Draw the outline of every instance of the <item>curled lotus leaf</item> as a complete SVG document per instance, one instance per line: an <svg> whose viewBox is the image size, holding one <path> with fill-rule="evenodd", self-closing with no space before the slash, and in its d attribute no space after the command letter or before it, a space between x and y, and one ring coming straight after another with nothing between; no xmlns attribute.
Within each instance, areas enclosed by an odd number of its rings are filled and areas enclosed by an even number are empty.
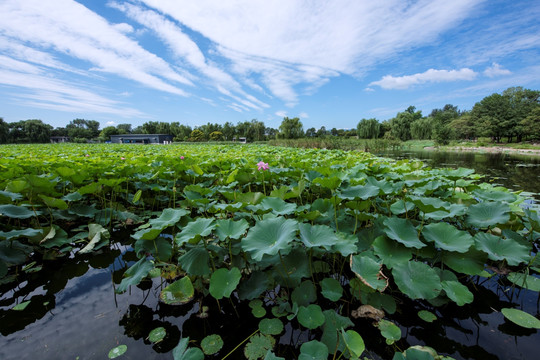
<svg viewBox="0 0 540 360"><path fill-rule="evenodd" d="M183 278L174 282L163 289L160 294L160 300L169 305L180 305L185 304L189 302L193 299L194 295L194 288L190 278L188 276L184 276Z"/></svg>

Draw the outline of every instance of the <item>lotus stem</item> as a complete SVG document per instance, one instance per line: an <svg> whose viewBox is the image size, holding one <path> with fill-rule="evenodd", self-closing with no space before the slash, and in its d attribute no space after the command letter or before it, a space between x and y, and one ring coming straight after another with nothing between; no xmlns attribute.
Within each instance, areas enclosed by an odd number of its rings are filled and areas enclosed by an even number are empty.
<svg viewBox="0 0 540 360"><path fill-rule="evenodd" d="M223 360L225 359L235 351L242 345L258 332L259 332L259 329L258 329L246 338L233 349L226 355L221 359Z"/></svg>

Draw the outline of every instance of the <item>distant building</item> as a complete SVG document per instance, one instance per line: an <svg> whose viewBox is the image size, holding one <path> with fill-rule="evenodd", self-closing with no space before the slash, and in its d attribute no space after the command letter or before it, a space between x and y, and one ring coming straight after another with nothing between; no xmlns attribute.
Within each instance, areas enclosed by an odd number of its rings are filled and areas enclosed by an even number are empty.
<svg viewBox="0 0 540 360"><path fill-rule="evenodd" d="M51 136L50 138L50 142L53 143L65 143L70 141L69 137L65 136Z"/></svg>
<svg viewBox="0 0 540 360"><path fill-rule="evenodd" d="M134 144L165 144L172 143L173 139L173 135L161 134L125 134L121 135L111 135L111 143L120 143L127 144L125 143Z"/></svg>
<svg viewBox="0 0 540 360"><path fill-rule="evenodd" d="M247 143L247 141L246 137L233 137L232 141L235 142L243 143Z"/></svg>

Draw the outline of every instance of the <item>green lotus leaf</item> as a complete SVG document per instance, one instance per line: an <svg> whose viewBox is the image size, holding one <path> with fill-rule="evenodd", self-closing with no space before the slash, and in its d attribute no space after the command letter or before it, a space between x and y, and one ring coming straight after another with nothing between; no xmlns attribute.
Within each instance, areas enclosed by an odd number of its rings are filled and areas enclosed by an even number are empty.
<svg viewBox="0 0 540 360"><path fill-rule="evenodd" d="M327 250L330 250L332 246L336 244L339 240L334 230L330 227L326 225L312 225L308 223L299 223L300 234L300 238L304 245L308 248L317 247L321 247Z"/></svg>
<svg viewBox="0 0 540 360"><path fill-rule="evenodd" d="M274 319L264 319L259 322L259 329L262 334L269 335L278 335L283 331L284 327L284 326L281 320L276 318L272 318Z"/></svg>
<svg viewBox="0 0 540 360"><path fill-rule="evenodd" d="M483 202L478 204L472 205L468 208L468 215L465 221L470 225L479 228L486 228L507 223L510 219L510 208L508 204L496 202Z"/></svg>
<svg viewBox="0 0 540 360"><path fill-rule="evenodd" d="M82 199L83 198L81 194L78 192L72 192L62 197L63 200L70 202L78 201Z"/></svg>
<svg viewBox="0 0 540 360"><path fill-rule="evenodd" d="M46 228L43 229L45 235L39 243L42 247L49 249L53 247L62 247L67 244L72 243L66 232L57 225L53 225L52 227Z"/></svg>
<svg viewBox="0 0 540 360"><path fill-rule="evenodd" d="M384 231L388 237L401 243L407 247L419 249L426 246L426 245L419 240L417 231L409 220L395 217L384 219L383 223L385 226Z"/></svg>
<svg viewBox="0 0 540 360"><path fill-rule="evenodd" d="M365 345L363 340L361 336L357 332L353 330L346 330L348 331L340 330L347 349L351 355L355 357L355 358L359 358L365 349Z"/></svg>
<svg viewBox="0 0 540 360"><path fill-rule="evenodd" d="M7 199L2 201L13 201L20 200L24 197L21 194L13 192L0 190L0 199L4 198Z"/></svg>
<svg viewBox="0 0 540 360"><path fill-rule="evenodd" d="M382 336L386 339L386 344L390 345L397 341L401 339L401 329L392 322L387 320L381 319L377 324Z"/></svg>
<svg viewBox="0 0 540 360"><path fill-rule="evenodd" d="M300 324L305 327L309 329L314 329L324 324L325 317L320 306L315 304L311 304L306 307L304 306L300 306L298 311L297 318Z"/></svg>
<svg viewBox="0 0 540 360"><path fill-rule="evenodd" d="M197 348L188 348L189 341L189 337L185 338L182 338L172 352L174 360L204 360L204 355L201 349Z"/></svg>
<svg viewBox="0 0 540 360"><path fill-rule="evenodd" d="M116 292L119 293L125 292L129 286L139 284L142 279L147 276L150 271L154 266L152 262L148 261L146 258L142 258L128 269L125 271L124 276L120 284L116 289Z"/></svg>
<svg viewBox="0 0 540 360"><path fill-rule="evenodd" d="M271 210L274 214L279 215L286 215L291 214L297 209L297 205L293 203L288 203L281 199L276 197L266 197L261 201L260 205L262 209L266 211Z"/></svg>
<svg viewBox="0 0 540 360"><path fill-rule="evenodd" d="M0 279L2 279L8 272L8 265L2 260L0 260Z"/></svg>
<svg viewBox="0 0 540 360"><path fill-rule="evenodd" d="M324 310L323 313L325 317L325 321L323 327L323 333L321 337L321 342L323 342L329 349L333 349L332 352L333 354L335 348L337 349L342 352L345 348L343 341L340 340L340 333L341 329L345 329L354 325L351 320L347 317L342 316L338 314L335 310Z"/></svg>
<svg viewBox="0 0 540 360"><path fill-rule="evenodd" d="M238 220L240 221L236 221L229 219L223 220L217 220L217 226L215 231L220 240L224 241L228 238L233 239L238 239L243 236L249 227L248 222L244 219Z"/></svg>
<svg viewBox="0 0 540 360"><path fill-rule="evenodd" d="M199 217L194 221L188 223L176 237L176 241L178 245L181 245L188 242L192 244L198 243L202 237L208 236L214 229L217 225L214 223L214 219L208 218Z"/></svg>
<svg viewBox="0 0 540 360"><path fill-rule="evenodd" d="M3 261L7 266L14 265L18 265L23 264L26 260L28 255L32 254L33 248L23 244L15 240L13 241L0 241L0 261Z"/></svg>
<svg viewBox="0 0 540 360"><path fill-rule="evenodd" d="M22 302L14 306L11 310L18 311L23 311L31 302L31 300L27 300L27 301Z"/></svg>
<svg viewBox="0 0 540 360"><path fill-rule="evenodd" d="M360 254L352 257L351 269L362 282L366 285L376 290L383 291L386 287L388 283L386 279L381 275L381 269L382 265L367 255Z"/></svg>
<svg viewBox="0 0 540 360"><path fill-rule="evenodd" d="M285 358L279 357L278 357L270 350L269 349L265 357L264 356L264 360L285 360Z"/></svg>
<svg viewBox="0 0 540 360"><path fill-rule="evenodd" d="M392 270L392 274L397 285L401 291L412 299L432 299L437 297L442 289L441 281L436 271L427 265L423 263L415 261L410 261L406 263L394 266Z"/></svg>
<svg viewBox="0 0 540 360"><path fill-rule="evenodd" d="M517 195L505 191L495 190L491 190L477 189L473 191L473 195L478 198L484 201L504 202L511 203L517 201Z"/></svg>
<svg viewBox="0 0 540 360"><path fill-rule="evenodd" d="M166 331L164 327L159 327L150 331L148 338L149 341L153 343L157 343L161 341L165 338L166 334Z"/></svg>
<svg viewBox="0 0 540 360"><path fill-rule="evenodd" d="M328 348L325 344L320 342L316 340L313 340L308 342L303 343L300 348L300 354L298 360L326 360L328 357Z"/></svg>
<svg viewBox="0 0 540 360"><path fill-rule="evenodd" d="M457 169L441 169L441 174L451 180L456 181L460 179L465 178L473 174L475 171L474 169L462 168L461 167Z"/></svg>
<svg viewBox="0 0 540 360"><path fill-rule="evenodd" d="M88 253L94 250L98 250L103 247L109 244L110 235L109 231L102 226L98 224L89 224L88 226L89 228L88 237L90 241L84 248L79 251L80 254Z"/></svg>
<svg viewBox="0 0 540 360"><path fill-rule="evenodd" d="M250 338L250 341L246 345L244 349L244 353L245 357L249 360L257 360L263 358L268 352L270 350L274 347L275 343L274 338L268 335L256 334Z"/></svg>
<svg viewBox="0 0 540 360"><path fill-rule="evenodd" d="M358 237L355 235L341 232L337 232L336 235L338 240L332 247L332 251L340 253L342 256L346 257L354 253L358 252Z"/></svg>
<svg viewBox="0 0 540 360"><path fill-rule="evenodd" d="M436 246L442 249L461 253L465 253L474 243L473 237L467 232L458 230L453 226L443 222L438 223L434 223L427 225L422 229L422 233L425 239L431 242L434 242Z"/></svg>
<svg viewBox="0 0 540 360"><path fill-rule="evenodd" d="M412 250L406 247L400 243L389 239L384 235L376 238L372 245L375 253L382 261L387 268L391 269L397 264L403 263L409 261L412 257Z"/></svg>
<svg viewBox="0 0 540 360"><path fill-rule="evenodd" d="M333 190L337 189L341 183L342 180L338 177L332 176L333 177L328 177L322 178L320 177L313 180L313 184L317 184L324 188L329 188L327 189Z"/></svg>
<svg viewBox="0 0 540 360"><path fill-rule="evenodd" d="M101 192L102 187L101 184L97 183L98 182L94 182L87 185L81 187L76 191L80 194L83 195L90 194L94 194L100 192Z"/></svg>
<svg viewBox="0 0 540 360"><path fill-rule="evenodd" d="M301 247L297 247L288 254L281 257L275 256L276 259L273 263L274 277L277 282L285 286L289 286L294 287L300 284L301 280L310 276L310 262L307 252ZM286 270L287 274L284 274Z"/></svg>
<svg viewBox="0 0 540 360"><path fill-rule="evenodd" d="M189 213L189 211L182 209L177 209L167 208L162 211L162 214L158 218L149 220L149 224L150 224L152 228L162 230L168 227L173 226L179 222L181 218Z"/></svg>
<svg viewBox="0 0 540 360"><path fill-rule="evenodd" d="M178 280L167 286L161 291L160 296L160 300L169 305L180 305L185 304L189 302L193 299L194 295L194 288L190 278L188 276L184 276L184 277Z"/></svg>
<svg viewBox="0 0 540 360"><path fill-rule="evenodd" d="M25 228L27 229L19 230L13 230L6 232L0 231L0 238L7 240L11 240L16 239L20 237L30 238L35 237L41 234L42 234L42 229L41 229Z"/></svg>
<svg viewBox="0 0 540 360"><path fill-rule="evenodd" d="M264 272L260 271L254 271L251 275L247 280L241 282L238 288L238 295L241 300L251 300L256 298L260 296L267 289L270 284L270 280L268 276Z"/></svg>
<svg viewBox="0 0 540 360"><path fill-rule="evenodd" d="M114 348L109 351L108 356L109 359L113 359L122 355L127 351L127 345L120 345Z"/></svg>
<svg viewBox="0 0 540 360"><path fill-rule="evenodd" d="M190 275L200 276L204 276L210 274L211 270L208 263L209 263L210 257L207 250L202 247L199 247L191 249L183 255L178 258L178 263L182 268L185 271Z"/></svg>
<svg viewBox="0 0 540 360"><path fill-rule="evenodd" d="M448 297L455 302L458 306L462 306L471 303L474 299L473 294L469 291L467 287L459 282L460 281L441 281L442 287Z"/></svg>
<svg viewBox="0 0 540 360"><path fill-rule="evenodd" d="M540 292L540 278L522 273L511 272L513 273L508 274L507 279L513 283L519 286L533 291Z"/></svg>
<svg viewBox="0 0 540 360"><path fill-rule="evenodd" d="M340 190L339 195L341 198L351 200L359 199L366 200L373 197L378 196L380 190L378 187L368 184L362 185L351 186L347 188Z"/></svg>
<svg viewBox="0 0 540 360"><path fill-rule="evenodd" d="M477 275L481 273L484 269L484 265L487 259L487 255L483 252L471 247L467 253L444 252L442 257L443 263L455 271L469 275Z"/></svg>
<svg viewBox="0 0 540 360"><path fill-rule="evenodd" d="M436 315L429 311L425 310L421 310L418 312L418 316L424 321L428 322L428 323L432 322L437 319Z"/></svg>
<svg viewBox="0 0 540 360"><path fill-rule="evenodd" d="M307 306L311 303L315 301L317 297L316 294L316 289L314 285L311 280L307 280L302 282L299 286L294 289L291 295L292 302L298 304L298 306Z"/></svg>
<svg viewBox="0 0 540 360"><path fill-rule="evenodd" d="M425 213L429 213L440 210L446 210L450 204L437 198L431 197L409 196L408 199L416 205L421 211Z"/></svg>
<svg viewBox="0 0 540 360"><path fill-rule="evenodd" d="M240 281L241 275L240 270L234 266L231 270L225 268L221 268L215 271L212 275L210 279L210 283L209 292L214 298L218 300L224 297L229 298L231 294L236 288Z"/></svg>
<svg viewBox="0 0 540 360"><path fill-rule="evenodd" d="M20 219L25 219L42 214L38 211L33 211L23 206L18 206L9 204L7 205L0 205L0 216L6 216L11 218Z"/></svg>
<svg viewBox="0 0 540 360"><path fill-rule="evenodd" d="M163 230L158 228L147 228L138 231L134 234L132 236L134 239L139 240L154 240L160 235Z"/></svg>
<svg viewBox="0 0 540 360"><path fill-rule="evenodd" d="M69 213L72 214L82 217L85 217L92 218L100 211L95 208L95 205L76 204L72 204L72 205L68 210Z"/></svg>
<svg viewBox="0 0 540 360"><path fill-rule="evenodd" d="M481 232L474 235L475 245L476 249L480 250L488 254L488 258L492 260L506 260L509 265L514 266L524 262L528 262L530 258L530 250L526 247L515 241L509 238L505 239L501 237L491 234Z"/></svg>
<svg viewBox="0 0 540 360"><path fill-rule="evenodd" d="M414 203L409 201L405 201L400 199L395 202L390 206L390 210L394 215L398 215L403 214L414 209L415 205Z"/></svg>
<svg viewBox="0 0 540 360"><path fill-rule="evenodd" d="M540 329L540 320L533 316L525 312L518 309L504 308L500 310L503 313L504 317L516 324L523 327L528 328Z"/></svg>
<svg viewBox="0 0 540 360"><path fill-rule="evenodd" d="M451 204L444 210L440 210L423 214L426 219L432 219L438 221L448 218L452 219L461 216L465 215L467 211L467 206L460 204Z"/></svg>
<svg viewBox="0 0 540 360"><path fill-rule="evenodd" d="M325 278L320 282L321 288L321 294L326 298L332 301L336 302L342 297L343 293L343 289L340 283L336 279L332 278Z"/></svg>
<svg viewBox="0 0 540 360"><path fill-rule="evenodd" d="M255 299L251 301L250 300L249 305L252 310L252 314L257 318L260 318L265 316L266 314L266 310L263 306L263 302L259 299Z"/></svg>
<svg viewBox="0 0 540 360"><path fill-rule="evenodd" d="M201 347L205 355L212 355L217 353L223 347L224 343L220 335L214 334L207 336L201 341Z"/></svg>
<svg viewBox="0 0 540 360"><path fill-rule="evenodd" d="M241 245L243 250L249 253L254 260L261 261L264 255L275 255L281 251L287 253L291 248L291 244L295 237L298 224L295 220L278 217L277 218L262 220L257 222L255 226L251 228L247 236L241 240Z"/></svg>
<svg viewBox="0 0 540 360"><path fill-rule="evenodd" d="M68 205L64 200L51 197L45 195L39 194L38 196L40 197L49 208L56 208L62 210L66 210L68 207Z"/></svg>

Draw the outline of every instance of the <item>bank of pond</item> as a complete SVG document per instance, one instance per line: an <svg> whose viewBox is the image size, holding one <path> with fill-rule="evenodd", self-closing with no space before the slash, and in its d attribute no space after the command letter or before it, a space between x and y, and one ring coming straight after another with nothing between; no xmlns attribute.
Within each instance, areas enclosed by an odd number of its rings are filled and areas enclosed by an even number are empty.
<svg viewBox="0 0 540 360"><path fill-rule="evenodd" d="M537 257L540 229L537 181L518 172L538 165L534 161L521 167L505 157L506 175L474 171L449 158L441 161L451 167L440 168L436 160L391 159L357 151L285 148L260 145L197 145L58 144L0 146L0 307L1 359L99 359L108 358L141 359L339 359L522 359L535 357L539 337L540 261ZM486 160L486 170L495 167Z"/></svg>

